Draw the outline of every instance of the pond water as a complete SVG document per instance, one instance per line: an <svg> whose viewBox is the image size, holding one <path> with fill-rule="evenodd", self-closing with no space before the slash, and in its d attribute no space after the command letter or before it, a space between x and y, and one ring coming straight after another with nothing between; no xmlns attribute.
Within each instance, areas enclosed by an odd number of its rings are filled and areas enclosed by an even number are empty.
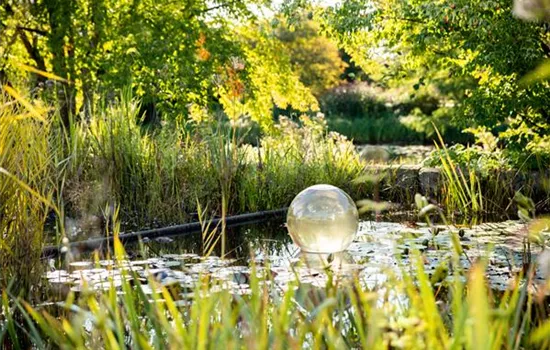
<svg viewBox="0 0 550 350"><path fill-rule="evenodd" d="M200 235L164 237L144 243L126 246L129 259L115 263L106 252L99 254L99 260L94 262L90 255L72 252L71 258L63 260L45 276L54 290L80 292L83 288L106 289L112 284L120 285L122 269L133 270L146 284L148 277L152 276L164 285L177 284L191 288L200 276L209 275L212 279L221 281L219 288L225 288L240 294L249 292L250 262L254 260L259 272L268 272L277 286L284 289L291 281L298 279L302 282L323 288L328 278L327 267L342 278L357 276L368 288L375 288L386 280L388 276L414 272L409 257L416 248L423 253L425 270L431 276L438 271L446 270L452 255L451 233L457 234L466 254L459 260L466 270L471 263L484 258L488 258L487 277L493 289L504 290L523 267L526 260L536 261L537 251L533 246L529 255L525 243L527 226L519 221L507 221L496 223L485 223L469 227L445 226L441 225L429 227L421 223L403 223L364 221L360 223L358 236L346 252L328 255L304 254L292 242L283 223L279 221L263 223L230 229L227 233L226 258L222 260L214 254L221 254L218 246L210 257L202 257L202 241ZM537 279L542 280L542 272L537 270Z"/></svg>

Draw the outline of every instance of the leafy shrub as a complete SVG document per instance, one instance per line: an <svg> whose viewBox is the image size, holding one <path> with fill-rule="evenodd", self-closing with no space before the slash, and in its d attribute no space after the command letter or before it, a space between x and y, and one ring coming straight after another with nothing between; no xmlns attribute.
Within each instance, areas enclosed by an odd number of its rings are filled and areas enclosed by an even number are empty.
<svg viewBox="0 0 550 350"><path fill-rule="evenodd" d="M498 133L500 139L503 140L506 146L505 150L512 164L527 169L544 169L550 162L550 140L549 131L545 130L548 126L547 122L539 120L538 125L531 126L524 122L516 121L512 123L510 127Z"/></svg>
<svg viewBox="0 0 550 350"><path fill-rule="evenodd" d="M345 135L351 139L356 143L361 144L380 144L384 143L405 144L420 144L426 142L425 135L410 128L406 125L400 122L398 118L390 115L388 118L380 118L376 119L364 118L359 119L335 118L328 118L328 124L330 129L341 134Z"/></svg>
<svg viewBox="0 0 550 350"><path fill-rule="evenodd" d="M466 146L462 144L456 144L447 148L447 151L454 164L464 168L473 169L478 171L487 176L492 170L502 170L511 169L510 161L504 156L504 152L500 150L497 152L490 152L477 145L470 146ZM427 166L441 166L441 157L445 156L442 150L437 151L433 151L423 164Z"/></svg>
<svg viewBox="0 0 550 350"><path fill-rule="evenodd" d="M320 99L321 111L330 117L337 116L353 119L360 118L380 118L392 116L393 112L389 103L382 98L383 90L364 83L357 83L355 84L345 84L331 90L324 94Z"/></svg>
<svg viewBox="0 0 550 350"><path fill-rule="evenodd" d="M460 167L478 172L484 176L488 175L493 171L511 170L514 165L507 152L499 147L497 138L485 128L470 128L465 131L472 133L476 140L476 144L469 146L458 144L445 148L433 151L431 155L423 163L428 166L440 166L442 158L448 155L452 163Z"/></svg>
<svg viewBox="0 0 550 350"><path fill-rule="evenodd" d="M440 106L439 98L434 94L423 91L419 94L416 90L403 87L397 88L384 88L365 83L355 83L343 85L328 92L321 99L321 110L326 113L330 129L343 134L359 143L387 143L406 144L431 143L436 137L434 125L438 128L447 140L454 142L465 142L469 140L468 136L462 133L452 122L452 112L448 107Z"/></svg>

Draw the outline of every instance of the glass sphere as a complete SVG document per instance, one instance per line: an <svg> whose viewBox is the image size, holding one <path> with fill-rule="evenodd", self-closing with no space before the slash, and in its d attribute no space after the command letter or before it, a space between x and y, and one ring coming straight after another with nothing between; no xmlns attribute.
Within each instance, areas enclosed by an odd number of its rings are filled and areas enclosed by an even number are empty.
<svg viewBox="0 0 550 350"><path fill-rule="evenodd" d="M300 247L302 251L312 253L333 253L345 250L352 242L356 235L358 227L358 213L355 203L343 190L331 185L314 185L300 192L293 200L289 208L287 216L287 228L294 243Z"/></svg>

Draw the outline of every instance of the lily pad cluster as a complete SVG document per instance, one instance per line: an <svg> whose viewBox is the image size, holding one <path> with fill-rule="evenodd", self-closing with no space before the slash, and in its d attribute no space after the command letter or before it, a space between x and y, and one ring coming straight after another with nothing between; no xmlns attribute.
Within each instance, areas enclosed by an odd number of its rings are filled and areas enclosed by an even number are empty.
<svg viewBox="0 0 550 350"><path fill-rule="evenodd" d="M284 290L299 283L321 288L329 281L341 283L352 278L358 278L366 287L374 289L381 287L388 277L415 273L412 256L419 254L424 262L423 266L434 284L442 284L451 279L450 262L459 244L460 263L466 271L477 261L486 261L486 274L491 287L496 290L505 290L514 279L530 264L536 264L537 248L528 245L528 225L519 221L507 221L499 223L486 223L470 227L446 226L432 226L414 223L409 224L365 221L360 223L358 236L346 252L333 254L303 254L293 243L286 241L273 247L272 240L259 238L251 243L250 256L246 259L224 259L214 256L204 257L188 252L151 256L141 260L122 260L76 261L67 264L67 268L48 272L45 277L52 287L79 293L86 290L97 291L120 286L122 278L136 279L140 281L146 293L152 293L154 288L162 286L177 287L180 296L192 296L193 287L200 281L208 280L212 287L211 291L226 289L236 294L246 294L250 292L250 277L254 273L275 290ZM537 279L542 282L542 274L537 270Z"/></svg>

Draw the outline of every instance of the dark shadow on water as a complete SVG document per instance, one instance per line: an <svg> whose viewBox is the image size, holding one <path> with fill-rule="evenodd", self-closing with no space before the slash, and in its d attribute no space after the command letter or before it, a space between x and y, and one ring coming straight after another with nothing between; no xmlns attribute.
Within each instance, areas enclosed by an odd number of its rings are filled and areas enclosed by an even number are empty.
<svg viewBox="0 0 550 350"><path fill-rule="evenodd" d="M273 219L264 222L228 228L226 234L225 258L234 259L241 263L249 261L252 256L256 256L259 250L270 255L280 255L284 249L288 249L288 245L291 241L283 219ZM162 256L168 254L191 254L204 255L208 248L204 246L203 239L201 233L157 237L153 239L145 239L137 243L126 244L125 248L131 260ZM366 214L361 216L361 220L367 221L404 223L413 227L419 222L423 221L418 218L417 213L410 211L404 211L384 214ZM469 226L486 222L496 222L503 221L510 218L495 215L474 218L462 217L455 217L453 223L460 225ZM78 251L72 250L72 260L92 259L92 252ZM105 246L97 252L99 257L103 259L112 255L111 247ZM217 257L222 255L221 239L209 254ZM431 220L436 224L441 222L436 215Z"/></svg>
<svg viewBox="0 0 550 350"><path fill-rule="evenodd" d="M226 235L225 258L232 259L242 262L248 261L255 251L260 250L277 254L291 242L283 220L278 219L252 224L227 228ZM192 254L203 255L208 248L204 246L201 232L189 234L158 237L154 239L145 239L135 243L125 244L125 249L131 260L163 256L167 254ZM112 248L106 245L96 252L90 252L73 250L71 260L87 260L92 258L95 253L101 260L113 255ZM221 239L214 247L210 254L214 256L222 256Z"/></svg>
<svg viewBox="0 0 550 350"><path fill-rule="evenodd" d="M283 221L279 220L274 220L261 223L242 226L227 229L226 238L225 257L230 259L245 260L249 259L253 249L265 249L266 251L281 250L291 241ZM181 237L175 236L169 237L172 241L166 242L150 241L147 245L150 252L157 255L191 253L202 255L206 249L203 245L201 233ZM211 255L220 256L222 255L221 243L218 243L214 248ZM138 243L126 247L129 252L140 248Z"/></svg>

